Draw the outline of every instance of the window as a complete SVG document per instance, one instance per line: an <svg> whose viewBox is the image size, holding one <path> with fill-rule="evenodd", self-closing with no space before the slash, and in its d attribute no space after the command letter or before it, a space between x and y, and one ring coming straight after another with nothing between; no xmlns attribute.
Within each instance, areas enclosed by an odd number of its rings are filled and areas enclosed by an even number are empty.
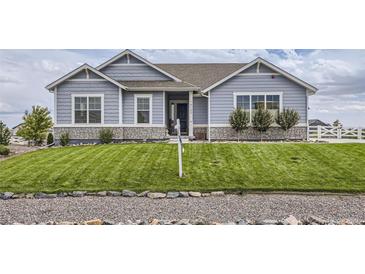
<svg viewBox="0 0 365 274"><path fill-rule="evenodd" d="M250 97L249 95L245 95L243 96L237 96L237 108L242 108L240 109L247 111L245 110L249 111L250 109Z"/></svg>
<svg viewBox="0 0 365 274"><path fill-rule="evenodd" d="M77 124L101 124L102 122L102 96L74 96L74 123Z"/></svg>
<svg viewBox="0 0 365 274"><path fill-rule="evenodd" d="M268 110L272 113L275 118L276 113L281 110L281 101L282 97L281 93L255 93L251 94L241 93L237 93L235 96L236 103L235 107L240 108L250 113L250 122L254 114L259 108L263 108Z"/></svg>
<svg viewBox="0 0 365 274"><path fill-rule="evenodd" d="M151 97L149 96L142 96L140 95L136 97L136 111L137 121L135 121L139 124L149 124L151 121Z"/></svg>
<svg viewBox="0 0 365 274"><path fill-rule="evenodd" d="M87 97L75 97L75 123L87 123Z"/></svg>
<svg viewBox="0 0 365 274"><path fill-rule="evenodd" d="M101 123L101 97L89 97L89 123Z"/></svg>
<svg viewBox="0 0 365 274"><path fill-rule="evenodd" d="M280 96L278 95L266 95L266 109L270 111L274 117L276 116L278 111L279 111L280 107Z"/></svg>

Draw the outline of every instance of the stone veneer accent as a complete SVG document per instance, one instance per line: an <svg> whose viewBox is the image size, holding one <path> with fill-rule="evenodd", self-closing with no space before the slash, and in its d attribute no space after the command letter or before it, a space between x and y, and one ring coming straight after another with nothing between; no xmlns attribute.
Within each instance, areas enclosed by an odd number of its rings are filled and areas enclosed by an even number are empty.
<svg viewBox="0 0 365 274"><path fill-rule="evenodd" d="M60 139L61 134L65 133L69 133L70 140L75 139L81 139L85 140L90 139L96 140L99 139L99 133L102 128L103 130L103 127L55 127L54 130L54 136L55 140ZM123 128L117 127L105 127L112 129L114 134L114 138L117 139L123 139Z"/></svg>
<svg viewBox="0 0 365 274"><path fill-rule="evenodd" d="M123 139L126 140L152 140L167 139L168 133L168 132L167 128L163 127L124 127L123 130Z"/></svg>
<svg viewBox="0 0 365 274"><path fill-rule="evenodd" d="M207 127L194 127L193 130L193 134L197 140L203 140L207 139Z"/></svg>
<svg viewBox="0 0 365 274"><path fill-rule="evenodd" d="M262 134L262 139L267 141L278 140L282 140L287 138L291 140L306 140L307 136L307 127L295 127L290 129L287 134L287 137L285 137L284 132L281 128L277 127L272 127L266 132ZM237 140L237 134L232 128L228 127L210 127L211 140ZM246 130L240 135L240 139L245 140L260 140L261 137L259 132L251 127Z"/></svg>
<svg viewBox="0 0 365 274"><path fill-rule="evenodd" d="M152 140L167 139L167 129L162 127L105 127L113 130L114 136L114 141L131 140ZM74 144L81 143L95 143L99 142L99 132L104 127L54 127L54 137L58 145L61 134L68 132L70 139L70 143Z"/></svg>

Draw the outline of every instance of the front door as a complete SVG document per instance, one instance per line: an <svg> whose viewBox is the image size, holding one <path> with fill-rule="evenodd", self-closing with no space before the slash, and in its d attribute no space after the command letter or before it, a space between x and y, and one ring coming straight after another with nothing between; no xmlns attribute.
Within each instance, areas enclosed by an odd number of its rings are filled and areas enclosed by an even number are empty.
<svg viewBox="0 0 365 274"><path fill-rule="evenodd" d="M184 103L178 103L177 105L176 114L176 118L179 119L180 119L180 123L181 133L187 133L188 125L188 104Z"/></svg>

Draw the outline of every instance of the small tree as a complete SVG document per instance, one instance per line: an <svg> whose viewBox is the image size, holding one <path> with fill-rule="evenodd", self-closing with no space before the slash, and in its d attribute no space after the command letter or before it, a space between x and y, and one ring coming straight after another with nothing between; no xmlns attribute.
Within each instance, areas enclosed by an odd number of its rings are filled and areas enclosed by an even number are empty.
<svg viewBox="0 0 365 274"><path fill-rule="evenodd" d="M232 128L236 131L237 135L237 141L239 141L239 136L243 131L243 130L247 129L249 122L249 114L240 108L236 108L230 115L230 116L229 120Z"/></svg>
<svg viewBox="0 0 365 274"><path fill-rule="evenodd" d="M70 141L69 134L67 131L66 133L62 133L60 136L60 145L62 146L66 146L68 145Z"/></svg>
<svg viewBox="0 0 365 274"><path fill-rule="evenodd" d="M343 126L341 122L337 119L333 122L333 126L335 127L342 128Z"/></svg>
<svg viewBox="0 0 365 274"><path fill-rule="evenodd" d="M50 145L54 143L54 137L52 133L48 133L47 138L47 145Z"/></svg>
<svg viewBox="0 0 365 274"><path fill-rule="evenodd" d="M27 140L34 142L35 145L41 145L45 139L47 135L48 130L53 126L52 119L50 116L50 113L47 108L39 106L33 106L30 115L27 111L23 117L24 123L21 128L18 130L17 134Z"/></svg>
<svg viewBox="0 0 365 274"><path fill-rule="evenodd" d="M300 117L298 112L292 109L285 109L280 113L279 111L275 120L278 125L284 130L285 135L285 139L288 139L288 130L298 124Z"/></svg>
<svg viewBox="0 0 365 274"><path fill-rule="evenodd" d="M99 135L100 142L103 144L107 144L111 143L113 139L113 135L114 135L112 130L107 128L104 128L100 130Z"/></svg>
<svg viewBox="0 0 365 274"><path fill-rule="evenodd" d="M260 107L255 113L252 119L252 123L254 128L260 132L260 138L262 142L262 133L267 131L270 127L273 122L273 117L271 113L267 110L263 108Z"/></svg>
<svg viewBox="0 0 365 274"><path fill-rule="evenodd" d="M6 146L10 144L11 133L9 129L3 121L0 121L0 145L2 145Z"/></svg>

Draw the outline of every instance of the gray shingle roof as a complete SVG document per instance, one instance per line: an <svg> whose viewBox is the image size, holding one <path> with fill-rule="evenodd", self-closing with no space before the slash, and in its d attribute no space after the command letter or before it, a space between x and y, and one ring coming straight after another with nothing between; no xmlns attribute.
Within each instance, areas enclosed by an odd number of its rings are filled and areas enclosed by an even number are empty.
<svg viewBox="0 0 365 274"><path fill-rule="evenodd" d="M180 79L185 82L189 83L193 85L201 88L202 90L210 86L236 71L245 65L247 65L243 63L202 63L198 64L154 64L157 66Z"/></svg>
<svg viewBox="0 0 365 274"><path fill-rule="evenodd" d="M141 88L145 87L150 88L156 87L154 88L165 88L163 87L172 88L174 87L179 88L184 88L184 87L188 88L197 87L191 84L185 82L165 81L120 81L121 84L126 86L129 88Z"/></svg>

